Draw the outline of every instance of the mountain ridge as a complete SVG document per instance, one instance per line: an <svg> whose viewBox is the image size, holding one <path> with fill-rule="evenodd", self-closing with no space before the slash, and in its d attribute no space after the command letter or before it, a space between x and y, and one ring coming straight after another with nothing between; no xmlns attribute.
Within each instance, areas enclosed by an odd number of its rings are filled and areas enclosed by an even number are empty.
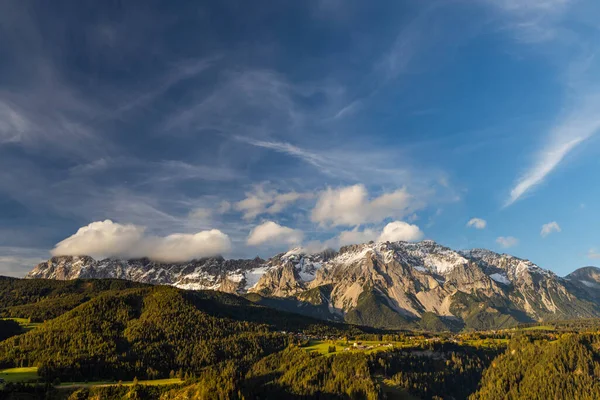
<svg viewBox="0 0 600 400"><path fill-rule="evenodd" d="M466 328L480 329L535 321L600 316L600 269L581 268L563 278L525 259L484 249L454 250L430 240L415 242L372 242L341 247L337 252L332 250L311 254L297 248L267 259L232 260L216 257L182 263L158 263L147 259L127 260L96 260L86 256L70 256L56 257L37 265L26 278L66 279L85 278L117 278L155 284L166 284L192 290L214 290L251 296L257 302L267 303L273 307L321 318L383 328L397 328L416 323L426 316L436 315L446 321L464 324Z"/></svg>

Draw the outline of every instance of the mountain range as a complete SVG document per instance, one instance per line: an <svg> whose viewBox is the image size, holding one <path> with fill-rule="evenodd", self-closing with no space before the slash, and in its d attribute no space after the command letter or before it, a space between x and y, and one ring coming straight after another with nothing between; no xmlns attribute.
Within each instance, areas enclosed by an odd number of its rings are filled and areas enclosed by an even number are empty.
<svg viewBox="0 0 600 400"><path fill-rule="evenodd" d="M380 328L420 328L433 330L484 329L508 328L523 323L580 318L600 317L600 269L593 267L581 268L563 278L524 259L483 249L456 251L429 240L416 243L404 242L373 242L310 254L298 248L268 259L228 260L221 257L209 258L182 263L162 263L146 259L123 260L113 259L96 260L87 256L59 256L37 265L26 278L70 280L80 278L114 278L154 284L170 285L189 290L215 290L243 295L252 301L275 308L324 319Z"/></svg>

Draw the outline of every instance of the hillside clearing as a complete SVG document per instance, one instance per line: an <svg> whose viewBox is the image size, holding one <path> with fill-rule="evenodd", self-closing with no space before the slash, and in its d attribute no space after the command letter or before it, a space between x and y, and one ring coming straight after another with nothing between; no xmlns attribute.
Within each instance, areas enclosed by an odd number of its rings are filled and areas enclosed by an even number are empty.
<svg viewBox="0 0 600 400"><path fill-rule="evenodd" d="M35 382L39 377L37 372L38 368L36 367L24 367L20 368L16 368L6 369L0 371L0 378L4 379L7 382Z"/></svg>

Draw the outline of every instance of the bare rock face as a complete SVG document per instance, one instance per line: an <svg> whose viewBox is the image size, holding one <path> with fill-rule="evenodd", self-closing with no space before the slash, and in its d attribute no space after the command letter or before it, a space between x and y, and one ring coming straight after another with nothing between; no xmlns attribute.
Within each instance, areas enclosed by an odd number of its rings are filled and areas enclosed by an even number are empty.
<svg viewBox="0 0 600 400"><path fill-rule="evenodd" d="M418 243L396 242L383 242L344 246L338 252L330 250L316 254L310 254L299 248L275 256L267 260L227 260L217 257L181 263L160 263L146 259L132 260L95 260L87 256L73 257L55 257L37 266L28 274L27 278L65 279L88 278L116 278L156 284L167 284L190 290L209 289L241 294L253 292L275 300L283 297L288 301L297 301L300 307L310 306L319 307L319 318L328 313L337 318L360 310L361 315L383 309L407 320L417 320L426 313L433 313L441 317L476 321L491 320L490 324L524 321L600 316L600 269L592 267L582 268L563 279L527 260L482 249L455 251L431 241L423 241Z"/></svg>
<svg viewBox="0 0 600 400"><path fill-rule="evenodd" d="M308 289L309 283L313 281L317 273L321 268L324 261L331 255L330 251L317 254L305 254L299 247L283 254L280 254L268 260L265 267L266 272L258 281L256 285L250 288L249 291L259 293L266 296L285 297L297 295Z"/></svg>
<svg viewBox="0 0 600 400"><path fill-rule="evenodd" d="M579 268L565 277L566 280L574 287L577 292L582 293L592 298L597 302L600 302L600 268L589 266L587 267Z"/></svg>
<svg viewBox="0 0 600 400"><path fill-rule="evenodd" d="M125 279L144 283L173 285L184 289L197 290L218 290L233 293L241 293L246 291L246 274L261 266L265 262L261 259L247 260L226 260L221 257L209 258L182 263L162 263L145 259L123 260L112 259L96 260L87 256L61 256L52 258L46 262L37 265L31 272L27 274L26 278L36 278L65 280L81 278L96 279L106 278Z"/></svg>

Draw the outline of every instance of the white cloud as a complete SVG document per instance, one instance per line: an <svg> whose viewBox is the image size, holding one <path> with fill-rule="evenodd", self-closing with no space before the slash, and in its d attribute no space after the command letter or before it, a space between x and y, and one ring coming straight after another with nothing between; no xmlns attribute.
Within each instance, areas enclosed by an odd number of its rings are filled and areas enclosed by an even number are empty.
<svg viewBox="0 0 600 400"><path fill-rule="evenodd" d="M365 222L369 219L366 208L368 208L367 189L362 185L355 185L338 189L333 189L329 188L320 195L316 205L312 212L311 219L314 222L324 223L329 222L334 226L341 225L358 225Z"/></svg>
<svg viewBox="0 0 600 400"><path fill-rule="evenodd" d="M144 228L130 224L125 225L114 223L110 220L92 222L89 225L82 227L73 235L58 243L52 251L52 254L56 256L65 255L88 255L94 257L117 257L127 254L133 257L141 257L146 249L142 249L137 245L142 242L144 237Z"/></svg>
<svg viewBox="0 0 600 400"><path fill-rule="evenodd" d="M195 233L193 234L174 234L163 237L155 237L147 239L154 246L149 249L148 258L170 262L184 261L198 258L214 256L229 252L231 248L231 242L228 235L216 229Z"/></svg>
<svg viewBox="0 0 600 400"><path fill-rule="evenodd" d="M347 225L345 226L359 225L364 223L379 222L387 218L403 218L422 206L403 188L390 193L386 193L369 201L367 190L363 184L356 185L334 189L329 188L321 193L311 215L311 221L334 226Z"/></svg>
<svg viewBox="0 0 600 400"><path fill-rule="evenodd" d="M253 219L262 214L275 214L279 213L297 201L303 199L311 198L313 195L309 193L300 193L296 192L280 193L273 191L265 191L263 185L257 185L252 192L247 192L245 199L235 203L234 208L239 211L243 212L243 218L247 220Z"/></svg>
<svg viewBox="0 0 600 400"><path fill-rule="evenodd" d="M334 248L339 247L338 239L337 237L331 239L324 242L316 240L310 241L304 244L300 247L298 249L299 252L309 254L315 254L321 252L325 250Z"/></svg>
<svg viewBox="0 0 600 400"><path fill-rule="evenodd" d="M417 225L413 225L402 221L393 221L386 225L381 232L368 228L361 231L357 227L349 231L342 231L337 238L325 243L331 246L335 244L339 246L364 243L371 241L383 242L410 241L417 241L423 238L424 234Z"/></svg>
<svg viewBox="0 0 600 400"><path fill-rule="evenodd" d="M218 255L228 252L231 247L231 241L227 235L216 229L190 234L177 233L163 237L146 235L143 227L130 224L125 225L106 220L94 222L80 229L73 235L57 244L51 253L56 256L63 255L87 255L97 258L132 258L147 257L155 260L167 262L179 262L193 259Z"/></svg>
<svg viewBox="0 0 600 400"><path fill-rule="evenodd" d="M397 241L416 241L420 240L424 236L422 231L420 230L418 226L414 225L401 221L395 221L387 224L384 228L381 234L378 239L378 241L388 241L392 242Z"/></svg>
<svg viewBox="0 0 600 400"><path fill-rule="evenodd" d="M366 243L367 242L376 240L379 234L380 233L372 229L365 229L361 231L357 227L352 230L348 231L342 231L339 235L337 239L337 245L342 246L352 244Z"/></svg>
<svg viewBox="0 0 600 400"><path fill-rule="evenodd" d="M588 258L593 259L600 259L600 252L593 248L588 251Z"/></svg>
<svg viewBox="0 0 600 400"><path fill-rule="evenodd" d="M556 221L553 221L543 225L540 234L543 238L554 232L561 232L561 228L560 227Z"/></svg>
<svg viewBox="0 0 600 400"><path fill-rule="evenodd" d="M496 242L505 248L509 248L517 245L519 241L518 240L517 238L511 236L505 237L500 237L496 238Z"/></svg>
<svg viewBox="0 0 600 400"><path fill-rule="evenodd" d="M487 224L486 220L479 218L473 218L469 220L467 224L467 227L472 227L476 229L482 229L486 228Z"/></svg>
<svg viewBox="0 0 600 400"><path fill-rule="evenodd" d="M297 245L301 243L303 238L303 232L299 230L283 226L280 225L272 221L268 221L255 227L250 233L247 240L248 245L256 246L266 244L278 245L282 244L293 245Z"/></svg>

